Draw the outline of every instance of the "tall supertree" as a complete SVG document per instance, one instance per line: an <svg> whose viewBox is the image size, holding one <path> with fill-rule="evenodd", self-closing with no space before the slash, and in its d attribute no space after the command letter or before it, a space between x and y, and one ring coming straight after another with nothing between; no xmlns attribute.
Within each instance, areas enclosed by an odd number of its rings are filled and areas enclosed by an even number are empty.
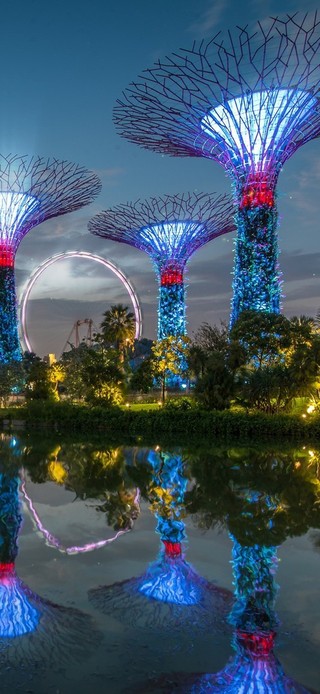
<svg viewBox="0 0 320 694"><path fill-rule="evenodd" d="M194 43L191 49L178 51L144 72L125 92L115 109L115 123L121 135L146 148L175 156L207 157L220 163L231 178L237 207L238 234L236 243L233 287L232 324L243 310L280 312L280 276L278 265L276 186L279 173L287 159L302 145L320 134L320 116L319 101L320 83L319 48L320 40L319 23L316 13L288 16L284 19L272 18L250 29L246 26L225 34L219 33L207 42Z"/></svg>
<svg viewBox="0 0 320 694"><path fill-rule="evenodd" d="M0 363L21 360L21 353L18 335L14 267L16 251L23 237L34 227L46 220L78 209L90 203L101 189L100 181L94 173L81 166L65 161L35 157L11 155L7 157L0 155Z"/></svg>
<svg viewBox="0 0 320 694"><path fill-rule="evenodd" d="M231 199L226 195L193 194L170 195L119 205L98 214L90 221L88 226L91 233L98 236L130 245L146 252L153 259L159 283L158 326L158 339L160 340L169 336L183 336L186 332L184 270L187 262L193 253L211 240L235 229L233 218L234 211Z"/></svg>

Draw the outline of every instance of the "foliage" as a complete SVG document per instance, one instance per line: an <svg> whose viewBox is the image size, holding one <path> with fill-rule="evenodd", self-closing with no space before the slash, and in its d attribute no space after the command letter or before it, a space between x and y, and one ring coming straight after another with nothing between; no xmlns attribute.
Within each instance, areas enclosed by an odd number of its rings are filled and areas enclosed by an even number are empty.
<svg viewBox="0 0 320 694"><path fill-rule="evenodd" d="M0 363L0 399L1 407L6 407L10 399L14 395L20 393L23 388L24 380L24 375L22 363L16 360L6 363Z"/></svg>
<svg viewBox="0 0 320 694"><path fill-rule="evenodd" d="M196 332L193 339L192 346L197 346L207 355L213 352L224 352L227 350L229 334L227 326L222 322L220 328L217 326L211 326L205 321Z"/></svg>
<svg viewBox="0 0 320 694"><path fill-rule="evenodd" d="M63 368L65 393L72 400L82 400L87 403L93 404L118 405L123 401L124 374L118 363L118 356L114 350L97 349L89 347L82 343L78 348L74 348L70 351L63 354L60 364Z"/></svg>
<svg viewBox="0 0 320 694"><path fill-rule="evenodd" d="M231 342L239 342L243 345L245 350L246 364L250 364L256 368L260 368L264 365L269 364L278 363L283 360L285 349L289 348L291 343L290 334L290 321L285 316L278 314L254 311L243 311L240 315L237 321L231 330L230 335Z"/></svg>
<svg viewBox="0 0 320 694"><path fill-rule="evenodd" d="M135 392L148 393L153 385L153 372L154 374L153 363L151 357L144 359L131 375L130 382L130 390Z"/></svg>
<svg viewBox="0 0 320 694"><path fill-rule="evenodd" d="M295 397L310 395L315 391L320 361L320 338L314 331L314 323L312 319L304 317L287 319L283 316L268 314L254 314L254 312L247 312L241 315L231 332L231 341L241 342L245 347L245 358L246 366L238 370L238 395L240 402L250 408L254 407L268 413L274 413L289 409Z"/></svg>
<svg viewBox="0 0 320 694"><path fill-rule="evenodd" d="M50 377L50 368L43 360L33 359L29 365L29 370L26 377L25 386L25 396L27 401L34 400L44 400L53 401L57 399L55 386Z"/></svg>
<svg viewBox="0 0 320 694"><path fill-rule="evenodd" d="M226 524L229 530L241 544L246 546L260 544L267 546L279 545L289 536L302 535L311 527L318 527L320 522L320 482L318 478L317 456L310 457L310 453L304 449L293 449L282 452L278 450L260 450L250 446L244 447L230 448L226 446L193 455L191 473L197 483L187 495L187 507L201 526L210 527L219 523Z"/></svg>
<svg viewBox="0 0 320 694"><path fill-rule="evenodd" d="M224 359L223 355L217 352L213 352L207 361L205 371L203 375L198 381L195 388L195 397L200 404L207 409L215 409L220 410L227 409L230 405L231 400L234 390L234 374Z"/></svg>
<svg viewBox="0 0 320 694"><path fill-rule="evenodd" d="M164 403L165 399L166 385L167 379L173 375L181 376L187 372L187 364L186 362L188 346L190 342L189 338L185 336L170 336L155 342L152 348L154 371L155 376L159 378L162 386L162 402Z"/></svg>
<svg viewBox="0 0 320 694"><path fill-rule="evenodd" d="M122 361L123 361L127 351L134 343L135 329L135 318L133 313L129 311L128 307L121 304L112 305L110 309L104 312L104 319L100 325L101 334L96 335L96 340L108 347L114 347L119 353Z"/></svg>

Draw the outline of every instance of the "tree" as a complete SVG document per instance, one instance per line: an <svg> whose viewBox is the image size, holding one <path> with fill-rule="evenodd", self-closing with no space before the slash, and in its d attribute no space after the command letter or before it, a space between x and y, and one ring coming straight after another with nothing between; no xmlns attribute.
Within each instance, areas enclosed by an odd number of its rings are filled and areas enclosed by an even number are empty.
<svg viewBox="0 0 320 694"><path fill-rule="evenodd" d="M320 361L320 336L315 332L313 319L304 316L288 319L283 316L271 314L253 314L253 312L242 314L231 332L231 346L240 342L244 350L245 358L245 364L238 372L238 392L240 401L248 407L254 407L268 413L272 413L289 409L294 399L299 396L306 396L315 391Z"/></svg>
<svg viewBox="0 0 320 694"><path fill-rule="evenodd" d="M123 370L119 366L117 356L115 350L95 349L83 344L64 354L61 361L65 370L65 374L64 385L66 389L66 394L73 399L81 399L90 404L102 404L112 405L119 404L123 401L124 378Z"/></svg>
<svg viewBox="0 0 320 694"><path fill-rule="evenodd" d="M165 400L166 387L167 379L173 375L182 375L187 373L187 358L188 346L190 342L189 338L185 336L169 336L160 340L156 341L152 348L154 371L155 376L159 378L161 383L162 397L162 404Z"/></svg>
<svg viewBox="0 0 320 694"><path fill-rule="evenodd" d="M101 333L96 336L97 340L104 343L105 345L114 347L120 354L120 359L123 363L126 352L130 346L134 344L135 330L135 318L133 313L129 311L128 307L121 304L116 305L112 305L110 309L104 312L104 319L100 325Z"/></svg>
<svg viewBox="0 0 320 694"><path fill-rule="evenodd" d="M207 409L216 409L220 410L228 408L234 391L234 374L228 365L222 354L218 352L213 352L207 361L204 373L199 379L195 388L195 394L197 401Z"/></svg>
<svg viewBox="0 0 320 694"><path fill-rule="evenodd" d="M205 321L196 332L193 340L193 344L201 348L205 353L218 352L224 352L227 348L229 333L227 326L222 322L220 328L217 326L211 326Z"/></svg>
<svg viewBox="0 0 320 694"><path fill-rule="evenodd" d="M147 393L151 389L153 385L154 377L153 363L151 357L145 359L141 363L132 374L130 381L130 389L133 391L139 391L143 393Z"/></svg>
<svg viewBox="0 0 320 694"><path fill-rule="evenodd" d="M27 400L50 400L52 401L56 399L54 383L50 379L50 368L43 360L33 359L30 365L25 384L25 394Z"/></svg>
<svg viewBox="0 0 320 694"><path fill-rule="evenodd" d="M0 363L0 401L1 407L7 406L10 397L18 393L23 389L24 377L23 367L21 362L15 360L8 363Z"/></svg>
<svg viewBox="0 0 320 694"><path fill-rule="evenodd" d="M284 315L264 312L250 311L243 311L230 332L230 338L231 342L240 342L244 349L246 357L246 363L256 368L260 368L267 364L277 363L283 359L284 351L290 347L292 341L291 336L291 332L290 321Z"/></svg>

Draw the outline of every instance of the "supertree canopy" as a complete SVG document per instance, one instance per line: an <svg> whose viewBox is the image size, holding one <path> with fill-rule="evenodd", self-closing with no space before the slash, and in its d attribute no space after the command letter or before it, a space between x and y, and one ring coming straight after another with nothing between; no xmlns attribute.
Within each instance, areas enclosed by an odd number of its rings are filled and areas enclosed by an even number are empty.
<svg viewBox="0 0 320 694"><path fill-rule="evenodd" d="M317 14L288 15L285 19L272 18L250 29L246 26L224 34L219 32L209 41L195 42L190 50L182 49L156 64L127 89L115 109L115 122L121 135L144 147L174 156L208 157L222 164L232 180L237 207L238 232L235 255L233 290L232 324L241 311L248 309L278 313L280 306L280 275L278 267L277 216L275 192L278 175L285 161L302 145L320 134L319 92L320 88L319 46L320 36Z"/></svg>
<svg viewBox="0 0 320 694"><path fill-rule="evenodd" d="M98 236L130 245L146 252L152 259L156 269L160 287L158 313L158 339L160 340L169 336L180 336L186 333L185 316L185 301L184 272L187 261L195 251L211 240L235 229L233 218L234 211L231 199L226 195L194 194L168 195L143 201L119 205L96 215L88 224L90 232Z"/></svg>
<svg viewBox="0 0 320 694"><path fill-rule="evenodd" d="M14 270L15 255L21 241L28 231L46 220L78 209L91 202L100 190L101 186L98 176L83 167L64 161L34 157L11 155L5 157L0 154L0 356L0 362L18 361L21 357L18 335Z"/></svg>

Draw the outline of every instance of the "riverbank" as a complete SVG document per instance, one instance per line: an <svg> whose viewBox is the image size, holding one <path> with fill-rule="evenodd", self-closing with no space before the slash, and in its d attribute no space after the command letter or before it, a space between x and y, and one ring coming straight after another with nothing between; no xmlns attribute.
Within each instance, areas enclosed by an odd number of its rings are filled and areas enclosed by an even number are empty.
<svg viewBox="0 0 320 694"><path fill-rule="evenodd" d="M141 436L163 434L173 434L187 436L205 435L211 440L215 437L227 437L234 440L241 439L301 439L315 440L320 439L320 416L314 414L308 417L292 414L269 415L257 412L219 411L206 411L193 407L187 410L166 407L155 409L134 411L130 409L95 407L65 403L35 402L23 407L12 407L0 411L0 425L2 429L9 430L23 429L27 431L47 431L96 433L119 434Z"/></svg>

